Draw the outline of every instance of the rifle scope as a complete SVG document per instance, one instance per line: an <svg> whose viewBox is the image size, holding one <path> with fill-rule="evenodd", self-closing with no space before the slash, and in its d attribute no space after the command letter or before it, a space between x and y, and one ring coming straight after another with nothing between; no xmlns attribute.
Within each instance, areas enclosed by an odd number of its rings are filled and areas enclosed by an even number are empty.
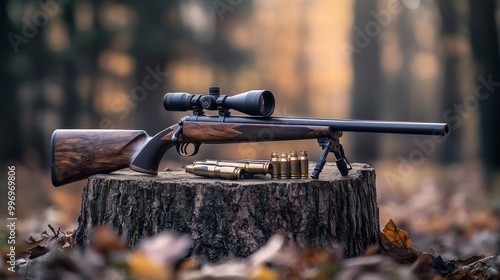
<svg viewBox="0 0 500 280"><path fill-rule="evenodd" d="M271 91L267 90L252 90L232 96L220 95L220 91L219 87L210 87L209 91L209 95L192 94L180 92L168 93L164 96L163 102L164 108L168 111L183 111L192 110L196 112L201 113L203 109L212 110L219 110L219 114L228 115L228 110L233 109L248 115L267 117L270 117L274 111L275 105L275 100Z"/></svg>

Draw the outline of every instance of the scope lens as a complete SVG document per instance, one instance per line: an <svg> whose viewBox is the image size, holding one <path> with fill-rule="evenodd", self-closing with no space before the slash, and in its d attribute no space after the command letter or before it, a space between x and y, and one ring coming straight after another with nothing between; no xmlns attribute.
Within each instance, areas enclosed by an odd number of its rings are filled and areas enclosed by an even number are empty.
<svg viewBox="0 0 500 280"><path fill-rule="evenodd" d="M274 111L275 103L274 97L272 93L268 90L264 90L260 96L259 99L259 106L261 113L262 116L267 116L265 117L271 116Z"/></svg>
<svg viewBox="0 0 500 280"><path fill-rule="evenodd" d="M193 96L192 94L176 92L177 93L167 93L164 97L163 102L164 108L168 111L186 111L192 109L192 107L190 103Z"/></svg>

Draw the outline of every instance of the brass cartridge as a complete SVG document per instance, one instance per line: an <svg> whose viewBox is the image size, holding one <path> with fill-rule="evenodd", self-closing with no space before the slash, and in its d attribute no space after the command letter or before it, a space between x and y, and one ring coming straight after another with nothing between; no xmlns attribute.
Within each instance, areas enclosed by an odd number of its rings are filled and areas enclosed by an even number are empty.
<svg viewBox="0 0 500 280"><path fill-rule="evenodd" d="M299 159L300 163L300 178L308 178L309 161L308 158L307 153L306 151L302 151L301 150Z"/></svg>
<svg viewBox="0 0 500 280"><path fill-rule="evenodd" d="M289 160L290 164L290 177L293 179L297 179L301 177L300 170L300 163L299 158L297 152L293 151L290 154Z"/></svg>
<svg viewBox="0 0 500 280"><path fill-rule="evenodd" d="M264 162L265 161L232 161L210 160L199 160L193 162L193 165L212 165L219 166L238 167L244 170L245 174L263 174L265 175L271 173L273 169L273 165L268 161Z"/></svg>
<svg viewBox="0 0 500 280"><path fill-rule="evenodd" d="M272 152L271 155L271 164L273 167L271 175L272 180L273 179L279 179L280 177L280 165L279 161L278 154L277 152Z"/></svg>
<svg viewBox="0 0 500 280"><path fill-rule="evenodd" d="M281 153L281 156L279 160L280 172L279 177L280 175L280 179L289 179L290 177L290 165L289 167L290 162L289 162L287 153Z"/></svg>
<svg viewBox="0 0 500 280"><path fill-rule="evenodd" d="M238 167L227 166L205 165L196 165L192 164L185 167L187 173L190 173L196 175L214 178L229 179L234 180L243 179L245 174L244 170Z"/></svg>

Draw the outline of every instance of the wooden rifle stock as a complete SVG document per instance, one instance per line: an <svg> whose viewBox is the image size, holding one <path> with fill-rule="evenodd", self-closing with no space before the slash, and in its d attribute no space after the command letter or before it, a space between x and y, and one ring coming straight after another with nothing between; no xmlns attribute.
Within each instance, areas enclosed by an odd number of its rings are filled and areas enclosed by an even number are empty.
<svg viewBox="0 0 500 280"><path fill-rule="evenodd" d="M172 138L178 127L177 123L160 132L153 137L148 136L146 132L139 130L102 130L96 129L92 130L57 130L52 134L51 149L51 170L52 182L54 186L59 186L87 178L92 175L111 172L128 167L135 171L153 175L157 174L160 161L167 150L174 146ZM183 133L179 135L179 143L205 143L210 144L272 141L287 140L311 139L330 136L329 128L322 126L300 126L248 124L193 122L184 123Z"/></svg>
<svg viewBox="0 0 500 280"><path fill-rule="evenodd" d="M53 132L51 143L51 172L52 182L54 186L59 186L86 178L92 175L102 173L107 173L128 167L132 157L139 151L141 146L146 142L149 137L146 132L139 130L104 130L96 129L94 130L57 130Z"/></svg>

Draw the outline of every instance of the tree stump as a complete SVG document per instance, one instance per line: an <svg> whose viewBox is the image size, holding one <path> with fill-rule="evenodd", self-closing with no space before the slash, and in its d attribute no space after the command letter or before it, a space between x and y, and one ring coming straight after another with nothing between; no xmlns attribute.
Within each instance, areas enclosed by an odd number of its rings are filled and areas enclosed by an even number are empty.
<svg viewBox="0 0 500 280"><path fill-rule="evenodd" d="M162 172L157 176L150 176L125 170L106 175L98 175L90 177L82 195L82 206L76 237L77 247L88 247L91 243L92 230L100 225L108 224L133 247L143 237L154 235L165 230L188 235L193 241L191 255L203 256L212 262L227 258L246 257L265 244L273 234L282 234L289 244L304 248L315 247L327 248L337 243L342 245L348 257L358 256L371 244L378 243L379 231L379 219L375 183L375 171L370 165L354 164L349 176L342 178L333 163L327 163L319 180L303 179L273 180L268 177L235 181L199 177L180 170Z"/></svg>

